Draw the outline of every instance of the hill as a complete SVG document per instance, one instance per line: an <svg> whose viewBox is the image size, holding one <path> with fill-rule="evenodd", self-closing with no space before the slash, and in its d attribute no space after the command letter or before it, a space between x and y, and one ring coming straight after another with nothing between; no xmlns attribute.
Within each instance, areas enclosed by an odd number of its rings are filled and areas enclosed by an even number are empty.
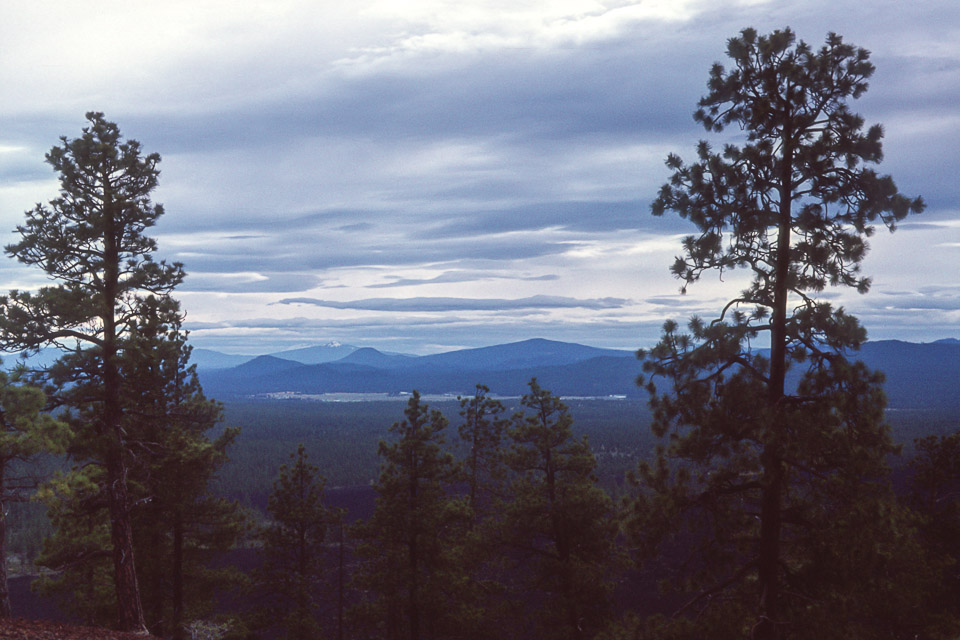
<svg viewBox="0 0 960 640"><path fill-rule="evenodd" d="M295 394L356 393L399 394L416 390L429 394L470 394L478 383L486 384L498 395L520 395L526 391L526 382L536 376L542 385L557 394L567 396L620 396L642 399L647 395L633 383L642 368L632 352L596 348L578 344L536 339L475 349L467 349L420 357L385 354L372 348L352 348L347 355L337 360L312 365L273 356L262 356L227 369L201 371L201 378L208 395L224 399L288 392ZM885 387L891 409L939 408L960 411L960 342L949 340L921 344L890 340L867 343L855 357L886 374Z"/></svg>
<svg viewBox="0 0 960 640"><path fill-rule="evenodd" d="M571 395L641 395L633 381L640 371L640 364L631 352L602 349L576 344L544 340L529 340L520 342L477 349L468 349L420 357L390 355L368 348L355 350L341 360L312 365L303 365L269 356L260 357L230 369L201 371L201 378L208 395L225 398L287 392L301 394L344 393L380 393L397 394L416 390L432 394L470 394L478 383L486 384L500 395L519 395L525 392L528 380L535 376L556 393Z"/></svg>

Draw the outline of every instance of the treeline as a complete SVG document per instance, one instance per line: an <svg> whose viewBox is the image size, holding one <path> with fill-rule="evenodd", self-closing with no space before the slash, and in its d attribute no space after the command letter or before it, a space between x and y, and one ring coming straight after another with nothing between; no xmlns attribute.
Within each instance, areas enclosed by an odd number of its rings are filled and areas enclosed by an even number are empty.
<svg viewBox="0 0 960 640"><path fill-rule="evenodd" d="M250 626L263 626L285 638L515 637L519 638L592 637L610 617L615 568L617 523L612 502L596 484L596 462L585 439L574 438L568 408L533 380L522 401L525 411L511 415L479 385L475 396L461 400L460 422L452 439L467 444L465 457L458 461L450 450L447 418L412 394L403 419L390 427L391 439L379 443L380 473L374 487L376 503L372 516L349 527L344 538L342 511L325 508L320 497L325 481L300 448L274 485L267 510L272 518L262 537L263 566L253 574L260 601L270 603L258 616L241 618ZM332 543L338 554L324 553L325 543ZM344 543L349 547L349 561L344 565Z"/></svg>
<svg viewBox="0 0 960 640"><path fill-rule="evenodd" d="M510 414L479 385L475 396L461 399L459 418L453 425L414 394L404 413L378 448L381 463L373 515L345 528L343 510L324 506L322 474L300 447L282 471L268 502L269 521L261 539L262 568L252 573L258 610L231 619L236 637L337 638L650 638L703 637L703 617L719 628L748 630L749 616L732 597L712 597L733 586L729 583L711 592L691 590L690 577L707 576L722 559L697 557L701 545L716 549L710 519L730 517L730 513L715 513L705 497L696 505L678 505L668 514L641 471L631 476L632 495L617 503L597 483L595 458L586 439L573 437L571 415L563 402L532 380L521 411ZM960 584L955 573L960 529L960 498L955 493L960 475L960 434L920 438L909 466L910 480L899 497L869 477L855 494L874 498L869 502L820 505L833 521L817 547L793 552L822 554L816 571L797 587L822 598L806 605L804 636L837 629L836 637L951 638L960 627ZM845 618L820 618L818 608L842 603ZM664 526L682 506L691 508L678 528Z"/></svg>
<svg viewBox="0 0 960 640"><path fill-rule="evenodd" d="M330 488L368 486L377 479L379 468L377 446L388 426L397 419L405 402L403 398L392 401L335 403L294 400L259 400L226 402L225 407L225 424L243 426L229 451L229 457L212 483L216 494L238 500L244 506L263 512L278 468L299 445L303 444L313 463L321 469ZM575 420L575 434L588 436L598 460L597 474L601 485L613 495L623 483L626 472L635 467L640 457L654 448L657 439L649 431L651 416L641 401L565 400ZM430 406L452 419L460 409L456 398L431 401ZM510 415L521 408L519 397L499 397ZM449 444L451 452L459 458L465 454L466 445L455 438Z"/></svg>
<svg viewBox="0 0 960 640"><path fill-rule="evenodd" d="M152 632L178 638L199 630L219 638L491 638L586 638L659 637L690 610L683 572L709 570L693 564L677 540L651 555L650 536L664 533L635 525L646 491L634 476L629 497L617 503L598 485L596 459L585 437L575 437L569 407L532 380L519 410L511 413L482 386L460 402L458 419L451 422L414 395L377 449L381 472L372 488L377 496L372 516L348 526L345 511L329 507L324 498L325 478L300 446L276 474L265 515L251 517L242 529L212 513L188 529L188 560L181 587L188 595L180 631L171 626L173 611L156 609L158 603L171 602L173 560L155 541L175 541L175 534L146 502L135 530L135 552L155 560L138 570L142 583L165 586L143 590L148 623ZM876 633L893 630L888 637L950 637L936 632L956 629L960 588L954 573L960 517L955 489L960 473L960 435L927 437L917 441L908 491L891 503L889 517L904 529L899 544L887 550L883 568L884 597L861 592L877 565L856 566L855 582L843 596L851 613L869 601L877 608L855 623ZM105 557L61 564L59 577L41 581L43 591L62 595L75 613L91 623L109 625L115 614ZM221 554L241 541L256 554L255 568L238 571ZM693 528L686 535L685 546L709 540L709 530ZM67 528L54 536L76 539L76 530ZM210 543L218 530L226 544ZM855 540L848 534L835 542L845 545ZM105 513L88 518L103 525ZM661 592L645 591L661 580ZM108 548L104 535L94 548ZM711 602L712 612L725 607Z"/></svg>

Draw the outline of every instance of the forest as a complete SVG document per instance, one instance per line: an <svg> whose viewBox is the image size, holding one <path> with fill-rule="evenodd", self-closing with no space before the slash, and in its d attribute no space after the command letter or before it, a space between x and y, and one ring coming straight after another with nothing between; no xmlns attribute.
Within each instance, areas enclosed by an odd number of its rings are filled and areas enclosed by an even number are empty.
<svg viewBox="0 0 960 640"><path fill-rule="evenodd" d="M473 394L432 407L415 391L402 403L321 404L280 400L221 403L203 394L175 293L186 267L156 258L157 244L147 233L164 212L150 197L159 182L159 159L95 111L78 139L63 137L45 157L61 181L58 197L27 212L7 255L44 273L51 285L0 296L0 347L7 353L32 353L53 345L64 355L47 368L12 367L0 375L0 619L13 614L7 575L12 560L40 569L34 588L84 623L171 638L504 638L584 640L730 638L779 639L956 638L960 632L960 438L956 415L939 412L887 413L883 375L853 357L866 340L866 328L822 293L843 286L867 295L872 282L860 271L870 234L924 211L923 199L901 195L891 177L877 173L883 130L849 110L874 71L868 52L831 33L819 49L798 40L789 28L763 36L748 28L728 42L729 68L715 64L693 118L714 135L733 125L744 134L715 148L703 140L689 164L673 153L665 161L672 174L650 205L653 216L678 215L693 227L670 270L686 289L709 275L740 268L752 279L710 319L666 320L657 346L638 352L646 401L563 400L532 377L522 398L500 398L479 379Z"/></svg>

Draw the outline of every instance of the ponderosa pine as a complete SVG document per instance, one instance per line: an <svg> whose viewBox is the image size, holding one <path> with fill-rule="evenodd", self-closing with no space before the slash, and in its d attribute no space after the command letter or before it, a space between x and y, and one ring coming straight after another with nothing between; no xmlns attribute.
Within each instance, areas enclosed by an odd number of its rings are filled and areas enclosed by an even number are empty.
<svg viewBox="0 0 960 640"><path fill-rule="evenodd" d="M320 603L323 595L324 545L328 530L338 515L324 505L323 493L325 480L315 465L310 464L304 446L300 444L296 453L290 456L290 464L282 465L269 497L267 510L272 521L261 532L263 565L257 573L258 586L266 593L273 620L284 629L285 637L294 640L309 640L322 637L322 629L319 617Z"/></svg>
<svg viewBox="0 0 960 640"><path fill-rule="evenodd" d="M684 253L671 268L685 288L706 273L747 270L751 283L709 323L694 317L686 334L670 321L645 366L657 435L671 435L654 464L640 468L641 495L635 503L634 539L646 543L667 539L685 525L702 544L691 571L681 580L691 595L681 612L715 628L763 640L800 636L804 608L826 610L850 595L834 584L832 601L811 576L814 569L800 541L830 519L849 534L865 523L853 515L857 499L882 511L884 489L873 482L884 475L884 457L893 449L883 419L882 378L847 360L844 353L863 344L867 334L855 318L817 297L828 286L851 287L864 294L871 282L859 272L875 222L893 229L898 221L923 209L923 201L900 195L892 179L870 168L882 159L882 128L876 124L864 130L864 119L850 110L847 102L861 96L874 69L867 52L829 33L825 45L816 51L787 29L762 36L748 28L727 43L731 69L715 63L694 118L712 133L734 124L747 137L744 144L725 143L719 152L703 141L692 164L670 154L666 164L674 173L651 207L656 217L671 211L693 223L698 232L683 240ZM769 353L757 349L769 339ZM807 625L805 632L816 634L816 625ZM843 501L837 497L857 487Z"/></svg>
<svg viewBox="0 0 960 640"><path fill-rule="evenodd" d="M354 533L361 543L357 549L363 563L354 577L354 585L368 595L355 610L356 616L370 626L371 637L391 640L456 637L469 627L470 604L464 597L466 579L459 558L459 545L469 526L470 512L465 500L452 495L451 489L460 478L460 471L451 454L444 450L444 433L449 421L438 411L430 410L415 390L404 412L406 419L391 426L392 442L380 441L381 470L375 489L377 493L376 507L370 519L355 526Z"/></svg>
<svg viewBox="0 0 960 640"><path fill-rule="evenodd" d="M190 352L177 303L173 299L147 296L141 300L140 312L124 335L120 360L129 499L137 506L130 512L134 549L139 559L137 573L147 626L153 634L181 639L187 622L210 613L214 596L242 579L237 570L210 567L213 556L231 548L246 529L245 516L236 504L211 494L211 481L226 459L226 452L239 430L227 427L214 436L212 432L222 419L222 406L204 396L193 367L189 365ZM59 595L70 609L90 624L108 624L116 615L116 595L102 589L105 562L110 556L109 513L101 488L105 471L100 465L78 465L69 473L49 481L40 492L56 531L46 539L38 563L55 571L40 578L36 587L45 593ZM73 401L73 393L90 393L82 384L61 393L62 399L75 407L66 418L82 432L96 410ZM75 460L94 459L101 444L95 439L76 439L68 450ZM73 354L65 359L69 362L86 359L88 354ZM61 362L49 373L55 378L61 373Z"/></svg>
<svg viewBox="0 0 960 640"><path fill-rule="evenodd" d="M510 447L505 454L506 465L511 473L505 494L500 535L508 554L515 558L521 587L519 598L543 599L536 616L526 612L528 628L532 636L570 640L586 640L602 629L610 612L610 597L613 586L610 573L615 553L616 524L612 501L598 485L595 475L596 460L585 438L573 438L571 414L561 399L540 387L535 378L529 382L529 392L522 397L523 412L516 415L509 431Z"/></svg>
<svg viewBox="0 0 960 640"><path fill-rule="evenodd" d="M26 213L26 222L16 228L21 240L5 248L7 253L22 263L37 267L56 283L33 292L13 291L0 299L0 346L6 350L32 350L54 344L74 357L61 367L76 400L83 396L86 429L77 436L97 445L89 460L103 467L101 490L109 507L118 628L143 632L145 624L136 572L127 481L127 445L123 425L124 414L119 359L125 332L134 319L143 295L167 296L184 278L180 265L153 261L156 243L144 233L164 213L161 205L152 203L149 196L158 183L159 154L143 154L139 142L123 139L116 124L107 121L102 113L90 112L81 137L70 140L65 137L45 157L59 175L60 195L47 205L40 204Z"/></svg>

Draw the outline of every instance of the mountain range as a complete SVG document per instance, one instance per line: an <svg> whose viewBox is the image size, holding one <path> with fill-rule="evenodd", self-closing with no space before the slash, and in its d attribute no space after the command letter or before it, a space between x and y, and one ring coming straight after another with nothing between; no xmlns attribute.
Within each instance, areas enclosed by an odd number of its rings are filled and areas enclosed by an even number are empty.
<svg viewBox="0 0 960 640"><path fill-rule="evenodd" d="M541 339L422 356L387 353L336 343L261 356L234 356L197 348L193 353L207 395L222 399L269 394L377 393L398 394L416 389L429 394L471 394L476 384L483 383L497 395L521 395L531 377L537 377L541 386L560 396L618 396L641 399L647 394L634 383L643 366L631 351L607 349ZM960 340L948 339L930 343L913 343L891 340L866 343L856 357L872 368L884 371L890 409L937 409L960 410Z"/></svg>

